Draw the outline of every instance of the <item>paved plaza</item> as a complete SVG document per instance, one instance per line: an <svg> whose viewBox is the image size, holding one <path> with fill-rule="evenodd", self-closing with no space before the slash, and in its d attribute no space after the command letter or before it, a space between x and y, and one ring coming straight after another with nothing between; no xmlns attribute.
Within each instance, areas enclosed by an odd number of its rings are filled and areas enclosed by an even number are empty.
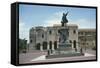
<svg viewBox="0 0 100 68"><path fill-rule="evenodd" d="M50 59L46 59L47 52L45 51L35 51L27 53L20 53L19 56L19 62L20 64L29 63L36 63L49 62L58 62L71 61L76 61L80 60L78 61L83 60L95 60L96 58L96 51L88 49L86 51L84 50L85 51L85 55L83 56L67 57L55 58Z"/></svg>

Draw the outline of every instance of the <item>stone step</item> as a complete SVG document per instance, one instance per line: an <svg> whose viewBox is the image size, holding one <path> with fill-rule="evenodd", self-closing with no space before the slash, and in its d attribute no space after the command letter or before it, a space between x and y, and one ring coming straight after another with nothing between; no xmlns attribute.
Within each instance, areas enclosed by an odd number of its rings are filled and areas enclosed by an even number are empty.
<svg viewBox="0 0 100 68"><path fill-rule="evenodd" d="M81 56L85 55L80 53L74 52L72 53L61 54L55 55L50 55L46 56L47 59L56 58L69 57L77 56Z"/></svg>

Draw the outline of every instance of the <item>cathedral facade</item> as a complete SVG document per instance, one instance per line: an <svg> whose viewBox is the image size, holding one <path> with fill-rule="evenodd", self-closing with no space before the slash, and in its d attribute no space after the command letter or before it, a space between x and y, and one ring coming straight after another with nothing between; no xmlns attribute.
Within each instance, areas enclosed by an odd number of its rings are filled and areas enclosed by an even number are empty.
<svg viewBox="0 0 100 68"><path fill-rule="evenodd" d="M29 37L30 41L29 46L29 50L42 50L40 51L47 50L55 50L59 48L59 41L60 43L59 39L60 41L59 29L63 29L61 28L66 29L68 29L69 36L67 42L71 44L72 49L78 49L79 48L78 43L78 26L75 24L68 24L65 26L64 27L60 26L60 23L59 25L55 25L51 27L42 27L40 26L33 28L30 29Z"/></svg>
<svg viewBox="0 0 100 68"><path fill-rule="evenodd" d="M59 48L59 44L60 40L59 42L60 39L59 30L63 28L64 29L68 29L68 32L69 36L67 42L71 44L72 49L76 49L79 50L81 48L87 48L91 47L89 48L96 46L96 30L94 29L79 29L77 25L75 24L68 24L65 26L64 27L60 26L60 23L59 25L55 25L51 27L40 27L42 26L35 27L30 29L29 36L29 41L30 39L29 46L29 50L38 50L42 51L49 50L57 50Z"/></svg>

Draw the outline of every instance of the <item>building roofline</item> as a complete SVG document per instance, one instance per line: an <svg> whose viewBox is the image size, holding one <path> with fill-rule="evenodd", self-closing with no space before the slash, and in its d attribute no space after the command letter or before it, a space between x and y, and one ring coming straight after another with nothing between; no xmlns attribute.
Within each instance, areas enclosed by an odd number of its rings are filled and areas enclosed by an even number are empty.
<svg viewBox="0 0 100 68"><path fill-rule="evenodd" d="M65 25L72 26L79 26L76 24L67 24ZM61 26L61 24L55 24L52 26Z"/></svg>
<svg viewBox="0 0 100 68"><path fill-rule="evenodd" d="M96 31L96 29L94 28L79 28L78 31Z"/></svg>

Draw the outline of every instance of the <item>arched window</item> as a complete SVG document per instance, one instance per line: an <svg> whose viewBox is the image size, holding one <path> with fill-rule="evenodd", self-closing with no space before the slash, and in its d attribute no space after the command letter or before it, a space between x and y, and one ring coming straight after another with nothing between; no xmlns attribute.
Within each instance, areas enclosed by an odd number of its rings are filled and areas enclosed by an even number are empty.
<svg viewBox="0 0 100 68"><path fill-rule="evenodd" d="M42 34L42 38L44 38L44 34Z"/></svg>
<svg viewBox="0 0 100 68"><path fill-rule="evenodd" d="M76 40L73 41L74 48L76 48Z"/></svg>
<svg viewBox="0 0 100 68"><path fill-rule="evenodd" d="M49 46L51 50L52 48L52 41L49 41Z"/></svg>
<svg viewBox="0 0 100 68"><path fill-rule="evenodd" d="M70 43L73 43L71 42L73 41L69 40Z"/></svg>
<svg viewBox="0 0 100 68"><path fill-rule="evenodd" d="M50 29L49 34L52 34L52 31Z"/></svg>
<svg viewBox="0 0 100 68"><path fill-rule="evenodd" d="M36 49L39 50L40 50L40 48L41 44L39 43L36 44Z"/></svg>
<svg viewBox="0 0 100 68"><path fill-rule="evenodd" d="M54 41L54 49L57 49L57 41Z"/></svg>
<svg viewBox="0 0 100 68"><path fill-rule="evenodd" d="M32 43L32 40L30 40L30 43Z"/></svg>
<svg viewBox="0 0 100 68"><path fill-rule="evenodd" d="M45 40L43 43L43 50L46 50L47 48L47 42Z"/></svg>
<svg viewBox="0 0 100 68"><path fill-rule="evenodd" d="M74 30L73 33L76 34L76 30Z"/></svg>

